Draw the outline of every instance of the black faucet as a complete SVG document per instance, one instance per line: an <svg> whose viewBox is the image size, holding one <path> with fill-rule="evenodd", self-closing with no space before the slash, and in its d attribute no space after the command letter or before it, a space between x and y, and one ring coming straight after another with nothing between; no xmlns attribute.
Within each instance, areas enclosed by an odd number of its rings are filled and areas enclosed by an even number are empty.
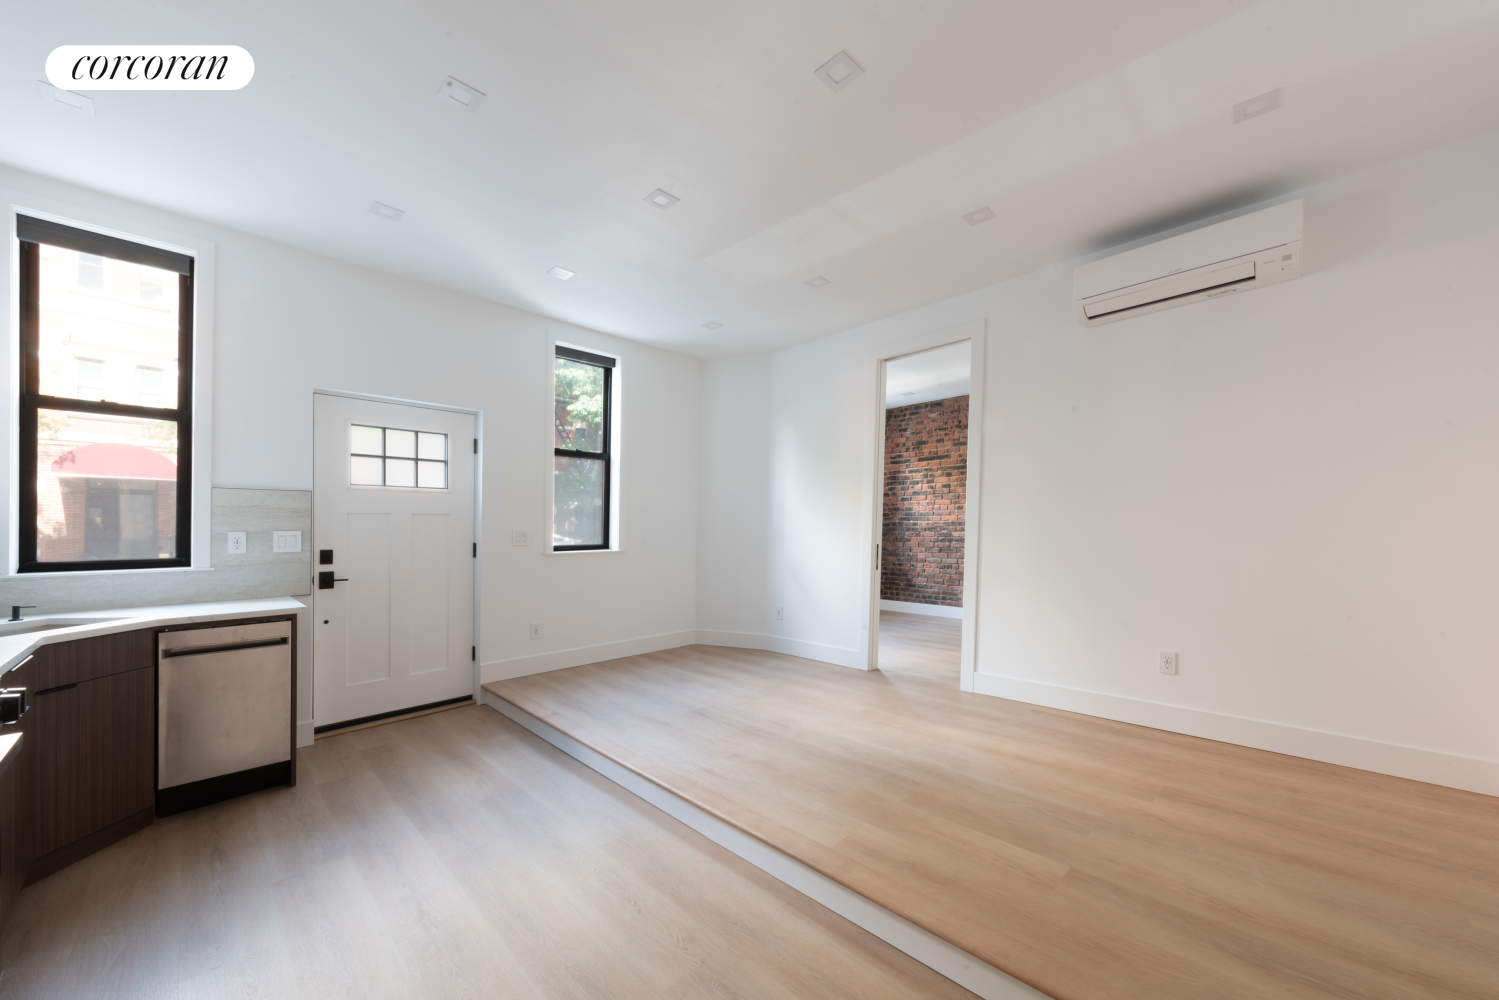
<svg viewBox="0 0 1499 1000"><path fill-rule="evenodd" d="M12 612L9 622L17 622L22 620L21 611L25 609L33 609L37 606L12 606L11 610Z"/></svg>

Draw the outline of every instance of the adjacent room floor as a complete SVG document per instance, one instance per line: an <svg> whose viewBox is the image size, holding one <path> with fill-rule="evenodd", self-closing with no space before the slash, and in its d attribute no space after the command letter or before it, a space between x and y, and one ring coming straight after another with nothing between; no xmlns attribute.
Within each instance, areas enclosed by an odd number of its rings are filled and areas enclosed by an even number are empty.
<svg viewBox="0 0 1499 1000"><path fill-rule="evenodd" d="M972 995L603 779L487 707L475 706L323 740L299 753L300 784L173 816L21 892L4 939L3 997L171 1000L226 998L579 998L947 998Z"/></svg>
<svg viewBox="0 0 1499 1000"><path fill-rule="evenodd" d="M957 687L959 683L962 621L958 619L902 612L880 611L879 664L881 670L910 673Z"/></svg>
<svg viewBox="0 0 1499 1000"><path fill-rule="evenodd" d="M489 691L701 805L857 892L1060 1000L1188 1000L1242 998L1495 998L1499 993L1499 799L975 694L903 668L870 673L762 651L693 646L485 685Z"/></svg>

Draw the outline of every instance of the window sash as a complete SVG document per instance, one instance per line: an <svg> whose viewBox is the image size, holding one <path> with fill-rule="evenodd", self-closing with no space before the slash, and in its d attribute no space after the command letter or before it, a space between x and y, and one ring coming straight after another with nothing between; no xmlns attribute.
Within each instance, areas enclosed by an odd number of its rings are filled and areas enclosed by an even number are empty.
<svg viewBox="0 0 1499 1000"><path fill-rule="evenodd" d="M193 258L18 215L21 341L18 478L19 482L18 573L43 573L179 567L191 566L192 453ZM38 561L37 496L38 415L41 410L138 417L175 422L178 442L174 554L171 558ZM178 375L174 407L154 407L40 394L40 242L178 272Z"/></svg>
<svg viewBox="0 0 1499 1000"><path fill-rule="evenodd" d="M603 370L603 418L600 436L602 451L590 451L554 447L553 486L553 519L550 528L552 536L556 536L556 457L601 460L603 466L601 514L601 541L596 544L562 545L553 543L552 552L608 550L611 546L612 498L612 376L616 359L558 345L555 348L555 357L574 362L593 365Z"/></svg>

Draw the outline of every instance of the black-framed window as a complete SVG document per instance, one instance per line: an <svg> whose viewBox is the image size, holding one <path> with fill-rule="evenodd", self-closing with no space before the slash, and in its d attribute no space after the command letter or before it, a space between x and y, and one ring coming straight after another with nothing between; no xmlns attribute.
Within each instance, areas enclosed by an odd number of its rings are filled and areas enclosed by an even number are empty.
<svg viewBox="0 0 1499 1000"><path fill-rule="evenodd" d="M46 572L186 566L190 564L193 259L188 256L31 217L18 216L20 298L19 519L19 572Z"/></svg>
<svg viewBox="0 0 1499 1000"><path fill-rule="evenodd" d="M610 548L610 513L612 412L612 380L615 360L609 357L557 345L554 366L554 496L553 551L605 549Z"/></svg>

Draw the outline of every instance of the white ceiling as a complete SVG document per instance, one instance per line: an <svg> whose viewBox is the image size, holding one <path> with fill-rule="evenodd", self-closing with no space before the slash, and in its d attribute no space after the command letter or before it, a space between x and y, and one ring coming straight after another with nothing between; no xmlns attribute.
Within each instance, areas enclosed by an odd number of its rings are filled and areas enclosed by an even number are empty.
<svg viewBox="0 0 1499 1000"><path fill-rule="evenodd" d="M890 360L886 365L886 408L907 406L969 394L971 343L964 341Z"/></svg>
<svg viewBox="0 0 1499 1000"><path fill-rule="evenodd" d="M502 5L466 0L219 3L208 0L76 0L63 4L6 4L0 59L0 161L294 245L691 354L715 356L773 350L966 291L1139 235L1499 126L1499 0L917 0L760 0L756 3L592 0ZM122 42L242 44L256 59L256 79L240 92L95 92L94 118L40 100L45 55L60 43ZM845 48L866 73L834 94L812 72ZM1229 123L1233 103L1284 86L1284 107L1238 126ZM448 74L488 95L474 115L436 97ZM682 200L665 213L642 200L658 186ZM375 199L407 213L395 224L367 212ZM987 204L997 218L971 228L959 216ZM545 274L555 264L578 273L565 283ZM821 274L832 283L814 290L803 282Z"/></svg>

